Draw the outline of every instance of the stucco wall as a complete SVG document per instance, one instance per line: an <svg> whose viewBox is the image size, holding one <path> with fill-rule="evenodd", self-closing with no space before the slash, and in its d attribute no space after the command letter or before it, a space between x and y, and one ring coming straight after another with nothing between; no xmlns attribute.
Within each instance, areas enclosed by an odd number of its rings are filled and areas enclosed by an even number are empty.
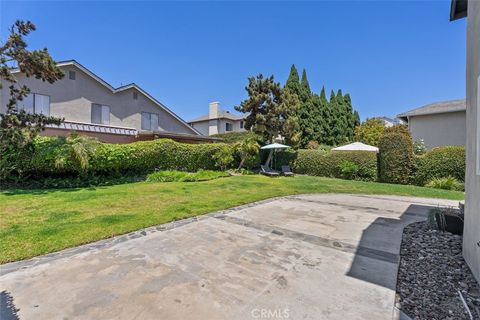
<svg viewBox="0 0 480 320"><path fill-rule="evenodd" d="M209 123L208 121L204 121L202 122L197 122L193 124L193 127L203 135L208 136L209 134Z"/></svg>
<svg viewBox="0 0 480 320"><path fill-rule="evenodd" d="M479 131L478 114L480 106L479 98L480 56L480 1L468 1L467 50L467 152L466 185L465 214L465 224L463 244L463 251L465 259L469 265L477 280L480 282L480 176L477 172L477 167L480 161L477 157L477 148L479 148L479 143L478 139Z"/></svg>
<svg viewBox="0 0 480 320"><path fill-rule="evenodd" d="M439 146L452 145L465 145L466 141L466 114L463 112L457 112L437 114L416 116L410 117L408 125L414 141L423 139L427 148L431 148Z"/></svg>
<svg viewBox="0 0 480 320"><path fill-rule="evenodd" d="M53 84L32 78L27 78L19 74L16 75L20 84L24 84L31 89L31 93L37 93L50 96L50 115L54 116L63 117L67 120L91 123L91 104L94 103L106 105L110 107L110 125L117 126L131 127L141 130L141 112L150 112L159 114L159 125L161 130L174 133L195 134L193 130L170 114L139 92L137 101L133 99L133 88L114 94L106 87L102 85L97 81L74 66L66 66L62 68L66 76ZM0 110L4 111L9 97L8 87L4 85L0 97L1 103ZM76 72L76 80L70 80L68 76L68 70L72 70Z"/></svg>
<svg viewBox="0 0 480 320"><path fill-rule="evenodd" d="M198 122L194 123L193 127L197 130L203 135L209 135L209 126L214 126L218 127L216 132L220 134L227 133L226 128L226 123L232 123L232 131L247 131L243 128L240 128L240 120L215 119L214 120Z"/></svg>

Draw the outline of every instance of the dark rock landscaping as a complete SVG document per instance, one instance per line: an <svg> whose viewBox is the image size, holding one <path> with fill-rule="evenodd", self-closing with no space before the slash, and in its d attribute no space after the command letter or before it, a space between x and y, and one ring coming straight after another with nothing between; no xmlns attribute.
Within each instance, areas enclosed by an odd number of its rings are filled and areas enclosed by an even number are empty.
<svg viewBox="0 0 480 320"><path fill-rule="evenodd" d="M431 320L444 319L480 319L480 287L473 276L462 256L462 236L437 230L432 230L426 221L409 225L404 230L401 249L401 255L397 286L397 307L413 319L427 319ZM461 294L471 314L467 310L460 296Z"/></svg>

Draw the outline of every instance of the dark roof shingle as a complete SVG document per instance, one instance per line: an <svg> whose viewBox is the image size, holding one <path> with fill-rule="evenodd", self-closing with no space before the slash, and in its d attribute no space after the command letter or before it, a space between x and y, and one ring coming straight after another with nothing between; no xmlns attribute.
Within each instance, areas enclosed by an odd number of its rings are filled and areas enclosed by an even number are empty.
<svg viewBox="0 0 480 320"><path fill-rule="evenodd" d="M416 116L434 114L448 113L452 112L465 111L466 109L466 99L461 99L459 100L454 100L438 102L426 105L397 115L397 117L405 120L409 117Z"/></svg>

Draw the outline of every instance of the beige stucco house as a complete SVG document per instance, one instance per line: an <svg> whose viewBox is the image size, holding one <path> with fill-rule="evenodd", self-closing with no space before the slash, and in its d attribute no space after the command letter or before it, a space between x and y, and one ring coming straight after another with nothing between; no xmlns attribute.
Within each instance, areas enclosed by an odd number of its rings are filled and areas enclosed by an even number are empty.
<svg viewBox="0 0 480 320"><path fill-rule="evenodd" d="M193 119L188 122L192 127L198 131L203 135L208 136L216 134L221 134L229 132L240 131L245 131L244 124L244 117L220 109L220 102L211 102L209 105L209 114Z"/></svg>
<svg viewBox="0 0 480 320"><path fill-rule="evenodd" d="M466 94L466 149L467 153L466 172L465 215L463 246L463 254L465 259L477 280L480 282L480 1L476 0L452 0L451 15L451 20L455 20L467 16L467 52L466 81L467 85Z"/></svg>
<svg viewBox="0 0 480 320"><path fill-rule="evenodd" d="M165 137L184 142L208 142L213 140L203 136L168 108L134 83L117 88L115 88L75 60L56 63L64 73L64 77L52 84L22 74L17 70L13 71L20 85L26 85L32 92L24 99L16 104L18 108L37 113L64 118L65 122L59 126L50 126L42 133L46 135L67 135L73 130L79 133L96 137L103 141L118 143L125 143L140 140L149 140L160 137ZM9 98L8 85L3 85L0 95L0 112L4 112Z"/></svg>
<svg viewBox="0 0 480 320"><path fill-rule="evenodd" d="M453 100L451 101L446 101L429 104L398 115L397 117L407 123L414 141L424 140L423 141L428 149L440 146L455 145L464 146L466 142L466 105L465 100Z"/></svg>

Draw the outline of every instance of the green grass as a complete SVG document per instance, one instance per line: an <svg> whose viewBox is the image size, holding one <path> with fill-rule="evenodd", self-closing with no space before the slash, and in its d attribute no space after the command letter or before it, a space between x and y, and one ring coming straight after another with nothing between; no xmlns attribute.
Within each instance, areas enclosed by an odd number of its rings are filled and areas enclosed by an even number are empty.
<svg viewBox="0 0 480 320"><path fill-rule="evenodd" d="M0 193L0 263L23 259L125 233L152 225L159 224L276 196L305 193L351 193L405 195L463 200L463 193L454 191L407 186L303 176L297 176L293 178L272 178L256 175L236 176L202 182L185 183L181 182L160 183L150 182L143 182L93 188L45 190L11 190Z"/></svg>
<svg viewBox="0 0 480 320"><path fill-rule="evenodd" d="M204 170L200 170L196 172L170 171L159 171L152 173L147 176L146 181L151 182L191 182L206 181L230 176L227 172L219 171Z"/></svg>

